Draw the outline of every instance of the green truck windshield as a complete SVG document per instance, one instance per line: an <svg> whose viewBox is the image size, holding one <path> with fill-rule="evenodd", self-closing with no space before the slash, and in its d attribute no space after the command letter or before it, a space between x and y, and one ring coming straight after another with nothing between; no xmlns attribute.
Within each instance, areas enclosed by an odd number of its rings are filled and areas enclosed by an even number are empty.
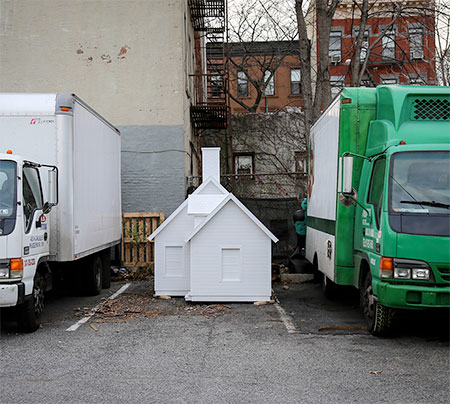
<svg viewBox="0 0 450 404"><path fill-rule="evenodd" d="M400 216L400 220L390 220L391 224L396 231L414 234L432 234L425 228L432 225L431 221L444 219L445 223L450 221L444 218L450 214L450 152L444 151L421 151L419 152L403 152L394 154L391 159L390 176L390 187L389 210L391 215ZM441 228L435 235L448 235L448 229ZM405 227L409 229L405 232Z"/></svg>
<svg viewBox="0 0 450 404"><path fill-rule="evenodd" d="M12 161L0 161L0 236L10 234L14 228L15 224L16 208L16 199L17 195L16 184L16 163Z"/></svg>

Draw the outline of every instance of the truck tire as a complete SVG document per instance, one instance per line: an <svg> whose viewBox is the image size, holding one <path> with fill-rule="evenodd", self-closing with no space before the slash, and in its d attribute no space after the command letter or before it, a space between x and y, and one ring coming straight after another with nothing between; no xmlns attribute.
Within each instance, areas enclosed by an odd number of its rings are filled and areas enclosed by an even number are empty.
<svg viewBox="0 0 450 404"><path fill-rule="evenodd" d="M336 293L337 285L332 281L324 274L322 274L322 289L325 297L331 300L335 298L336 297Z"/></svg>
<svg viewBox="0 0 450 404"><path fill-rule="evenodd" d="M317 257L315 254L313 261L312 267L313 275L313 282L316 283L320 284L322 281L322 276L323 274L319 271L318 266L318 262Z"/></svg>
<svg viewBox="0 0 450 404"><path fill-rule="evenodd" d="M390 333L392 325L392 310L389 308L382 305L377 302L373 294L372 283L372 277L370 271L368 271L365 278L361 291L361 304L368 326L368 330L372 335L381 337L388 336Z"/></svg>
<svg viewBox="0 0 450 404"><path fill-rule="evenodd" d="M85 290L87 295L91 296L95 296L100 294L102 287L103 267L102 262L102 258L100 254L95 254L87 259L86 273L85 282L86 280Z"/></svg>
<svg viewBox="0 0 450 404"><path fill-rule="evenodd" d="M105 289L109 289L111 285L111 249L107 249L103 251L102 256L102 265L103 269L102 278L102 288Z"/></svg>
<svg viewBox="0 0 450 404"><path fill-rule="evenodd" d="M34 278L32 295L18 308L18 327L19 331L28 333L33 332L40 326L40 320L44 305L44 284L42 276L37 272Z"/></svg>

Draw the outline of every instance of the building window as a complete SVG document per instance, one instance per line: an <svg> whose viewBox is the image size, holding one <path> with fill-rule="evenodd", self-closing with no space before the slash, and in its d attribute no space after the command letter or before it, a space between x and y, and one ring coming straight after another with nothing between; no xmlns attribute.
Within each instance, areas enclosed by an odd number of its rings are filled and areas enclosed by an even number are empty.
<svg viewBox="0 0 450 404"><path fill-rule="evenodd" d="M308 154L305 150L301 152L295 152L295 171L298 177L300 177L307 174L307 164Z"/></svg>
<svg viewBox="0 0 450 404"><path fill-rule="evenodd" d="M253 174L254 172L254 159L253 154L247 153L238 153L240 154L235 154L234 158L235 160L235 174Z"/></svg>
<svg viewBox="0 0 450 404"><path fill-rule="evenodd" d="M291 69L291 94L294 95L299 95L301 92L301 73L300 69L296 68L295 69Z"/></svg>
<svg viewBox="0 0 450 404"><path fill-rule="evenodd" d="M344 79L342 76L332 76L330 77L330 81L332 96L335 97L341 91L345 84Z"/></svg>
<svg viewBox="0 0 450 404"><path fill-rule="evenodd" d="M382 83L385 84L398 84L398 79L396 78L382 78Z"/></svg>
<svg viewBox="0 0 450 404"><path fill-rule="evenodd" d="M382 56L384 60L390 60L395 59L395 30L391 29L385 33L385 35L382 39Z"/></svg>
<svg viewBox="0 0 450 404"><path fill-rule="evenodd" d="M266 83L264 93L264 95L268 96L272 96L275 94L274 89L274 76L273 74L269 81L269 77L271 76L272 72L268 70L266 70L264 74L264 83Z"/></svg>
<svg viewBox="0 0 450 404"><path fill-rule="evenodd" d="M364 34L361 47L360 58L361 61L364 61L367 56L367 54L369 46L369 30L365 30L364 33ZM357 38L359 33L359 29L355 29L355 42Z"/></svg>
<svg viewBox="0 0 450 404"><path fill-rule="evenodd" d="M210 96L214 98L218 98L223 97L223 79L221 75L220 75L216 72L215 72L211 74L210 79Z"/></svg>
<svg viewBox="0 0 450 404"><path fill-rule="evenodd" d="M411 59L423 59L423 32L421 28L410 28L409 31L410 54Z"/></svg>
<svg viewBox="0 0 450 404"><path fill-rule="evenodd" d="M361 79L360 86L363 87L376 87L377 83L374 82L372 78L366 75L363 75Z"/></svg>
<svg viewBox="0 0 450 404"><path fill-rule="evenodd" d="M339 31L331 31L330 34L329 50L329 54L330 62L333 63L338 63L340 62L342 57L341 55L342 37L342 33Z"/></svg>
<svg viewBox="0 0 450 404"><path fill-rule="evenodd" d="M424 79L422 76L418 75L414 76L410 76L409 79L409 84L412 85L424 85L426 84Z"/></svg>
<svg viewBox="0 0 450 404"><path fill-rule="evenodd" d="M237 82L238 86L237 91L237 96L240 97L248 97L248 80L246 75L244 71L239 71L237 75Z"/></svg>

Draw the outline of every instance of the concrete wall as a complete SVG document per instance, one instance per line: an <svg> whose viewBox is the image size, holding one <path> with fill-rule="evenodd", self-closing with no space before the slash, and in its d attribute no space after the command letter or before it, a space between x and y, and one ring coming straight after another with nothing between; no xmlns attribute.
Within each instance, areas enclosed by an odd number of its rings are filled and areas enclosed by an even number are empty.
<svg viewBox="0 0 450 404"><path fill-rule="evenodd" d="M192 137L189 117L190 93L188 75L193 72L194 36L186 0L79 0L75 1L57 0L36 1L32 0L1 0L0 5L0 92L71 92L76 94L122 131L122 186L124 211L163 211L168 215L184 199L186 175L190 175L190 142Z"/></svg>

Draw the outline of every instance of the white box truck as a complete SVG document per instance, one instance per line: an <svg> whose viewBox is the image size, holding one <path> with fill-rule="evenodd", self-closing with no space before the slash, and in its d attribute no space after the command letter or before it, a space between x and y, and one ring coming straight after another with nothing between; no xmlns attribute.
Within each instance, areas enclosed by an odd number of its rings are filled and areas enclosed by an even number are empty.
<svg viewBox="0 0 450 404"><path fill-rule="evenodd" d="M29 94L1 93L0 98L0 307L17 306L17 317L19 329L28 333L38 329L43 308L44 292L49 291L62 272L78 274L73 278L81 282L85 293L95 295L110 285L110 259L111 248L119 243L121 238L120 140L120 132L77 97L72 94Z"/></svg>

